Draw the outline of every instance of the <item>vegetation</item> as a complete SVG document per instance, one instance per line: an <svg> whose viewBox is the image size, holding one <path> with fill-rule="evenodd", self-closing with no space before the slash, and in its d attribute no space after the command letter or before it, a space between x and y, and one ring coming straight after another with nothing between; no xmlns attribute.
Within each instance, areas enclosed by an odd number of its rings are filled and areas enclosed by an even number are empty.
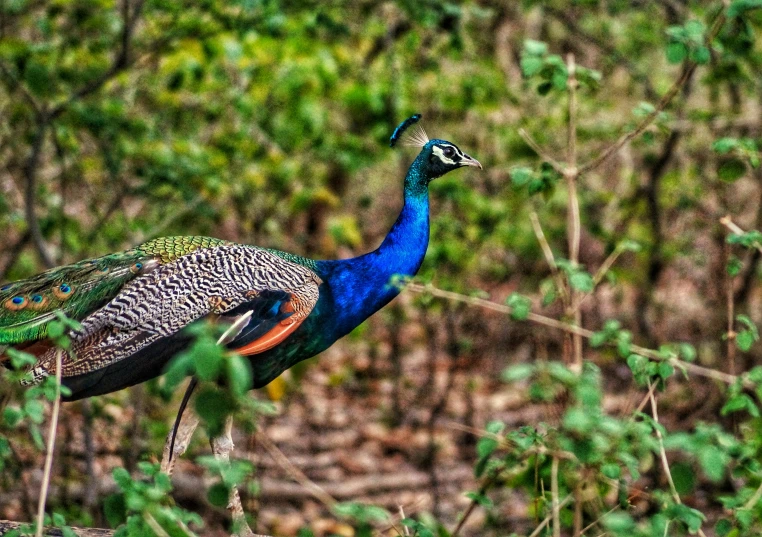
<svg viewBox="0 0 762 537"><path fill-rule="evenodd" d="M762 1L746 0L447 2L198 2L139 0L0 1L0 282L24 277L48 267L129 247L148 238L173 234L205 234L320 257L350 256L374 248L397 215L403 171L413 155L387 149L388 134L401 119L420 111L430 135L450 139L483 163L484 173L456 172L432 183L432 241L423 269L404 295L322 357L297 366L258 394L247 392L239 360L216 351L214 328L198 327L198 341L163 378L129 390L61 407L50 485L39 477L59 390L55 378L24 392L7 371L3 392L11 394L0 424L0 519L35 520L40 488L48 490L47 521L56 526L119 526L120 534L187 535L229 530L225 506L231 486L238 485L254 528L274 535L477 535L744 536L762 533L760 323L762 228L761 105ZM197 410L212 431L220 429L228 412L237 416L236 462L219 465L202 442L193 446L196 463L183 461L172 484L155 464L181 395L174 390L191 370L203 379ZM66 320L54 334L64 346ZM16 366L28 359L21 353L10 356Z"/></svg>

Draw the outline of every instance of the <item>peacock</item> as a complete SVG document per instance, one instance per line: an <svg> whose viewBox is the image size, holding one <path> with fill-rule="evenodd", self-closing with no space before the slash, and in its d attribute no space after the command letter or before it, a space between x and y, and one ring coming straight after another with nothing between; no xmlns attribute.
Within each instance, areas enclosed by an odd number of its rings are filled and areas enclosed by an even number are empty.
<svg viewBox="0 0 762 537"><path fill-rule="evenodd" d="M10 364L3 354L10 347L36 356L23 383L34 384L56 373L56 349L47 332L51 322L63 314L82 325L69 333L72 349L62 357L62 384L70 389L64 400L71 401L120 390L160 375L170 359L192 342L184 327L208 316L230 324L236 331L226 340L228 348L250 359L253 388L263 387L295 363L322 352L398 295L400 288L389 283L396 276L414 276L423 262L429 239L429 210L428 191L430 181L456 169L467 166L482 168L480 163L447 140L429 139L419 123L418 113L397 126L389 143L393 147L400 141L421 148L404 179L404 208L379 248L359 257L341 260L314 260L285 252L201 236L173 236L154 239L126 251L94 258L49 270L33 277L0 286L0 363Z"/></svg>
<svg viewBox="0 0 762 537"><path fill-rule="evenodd" d="M126 251L51 269L31 278L0 285L0 364L9 366L8 348L25 351L36 358L21 383L31 385L60 372L61 383L68 388L64 400L72 401L119 390L159 376L171 358L193 341L184 328L206 317L229 325L220 341L231 350L250 359L253 388L265 386L289 367L328 348L399 294L401 286L392 284L395 277L415 276L422 263L429 241L429 181L464 166L482 168L480 163L447 140L429 139L419 123L420 113L402 122L394 131L389 143L393 147L399 142L422 148L404 178L404 207L381 245L370 253L346 260L313 260L286 252L200 236L175 236L153 239ZM175 459L184 452L199 420L182 413L197 382L194 377L187 389L166 444L161 469L171 475ZM71 347L65 354L55 347L49 329L62 314L80 324L69 332ZM246 521L236 486L231 487L229 507L238 536L254 536ZM233 447L231 434L232 418L228 417L224 431L211 440L214 456L226 462Z"/></svg>

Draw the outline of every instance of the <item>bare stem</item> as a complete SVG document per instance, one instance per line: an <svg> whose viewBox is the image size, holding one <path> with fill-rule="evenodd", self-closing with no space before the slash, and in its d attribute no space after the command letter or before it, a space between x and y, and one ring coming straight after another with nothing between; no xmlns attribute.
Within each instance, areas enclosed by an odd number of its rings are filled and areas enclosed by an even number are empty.
<svg viewBox="0 0 762 537"><path fill-rule="evenodd" d="M719 219L720 223L733 233L738 235L742 235L747 232L744 230L733 221L730 215L727 215ZM755 242L754 247L762 254L762 244Z"/></svg>
<svg viewBox="0 0 762 537"><path fill-rule="evenodd" d="M581 228L579 202L577 191L577 184L579 173L577 166L577 92L578 82L576 76L576 65L574 55L570 53L567 58L568 117L567 162L563 175L566 179L568 192L568 208L567 215L568 223L567 234L570 260L573 266L578 266L581 235ZM573 345L573 369L579 373L582 369L582 339L580 335L574 334L572 339ZM572 287L570 303L568 314L572 317L574 325L581 326L581 312L578 306L579 296L579 291Z"/></svg>
<svg viewBox="0 0 762 537"><path fill-rule="evenodd" d="M524 128L519 128L518 133L524 140L542 159L550 164L558 173L563 175L565 169L563 165L556 160L539 145Z"/></svg>
<svg viewBox="0 0 762 537"><path fill-rule="evenodd" d="M56 387L51 416L47 442L43 476L40 492L38 507L36 529L35 537L42 537L46 502L50 480L53 457L60 406L60 400L62 369L62 350L58 349L56 353Z"/></svg>
<svg viewBox="0 0 762 537"><path fill-rule="evenodd" d="M534 232L543 252L546 261L549 266L557 287L565 306L569 307L569 295L564 281L560 274L551 248L547 240L543 231L536 211L532 210L529 215Z"/></svg>
<svg viewBox="0 0 762 537"><path fill-rule="evenodd" d="M622 248L617 247L605 260L603 264L598 269L593 277L593 289L597 287L624 251ZM580 298L576 303L575 310L578 310L581 306L589 297L593 295L593 291L591 291Z"/></svg>
<svg viewBox="0 0 762 537"><path fill-rule="evenodd" d="M257 432L256 438L277 464L283 468L290 476L312 494L312 496L318 500L331 510L338 502L322 488L311 480L287 458L277 446L262 432Z"/></svg>
<svg viewBox="0 0 762 537"><path fill-rule="evenodd" d="M552 525L553 537L560 537L560 513L559 490L558 481L559 459L558 457L553 457L551 469L551 488L552 510L552 519L553 523Z"/></svg>
<svg viewBox="0 0 762 537"><path fill-rule="evenodd" d="M645 130L670 103L689 79L697 66L696 61L689 61L684 69L682 74L673 84L668 91L661 99L652 112L647 115L633 130L623 135L613 144L604 150L597 156L579 167L579 173L581 174L595 169L630 141L644 132ZM723 7L715 19L707 36L706 42L709 46L719 32L726 19L727 3L723 3Z"/></svg>
<svg viewBox="0 0 762 537"><path fill-rule="evenodd" d="M635 345L631 345L631 353L651 359L661 361L666 361L676 367L692 374L709 378L728 384L733 384L739 381L739 377L681 360L673 356L667 357L658 351ZM436 288L432 286L410 283L404 288L409 291L421 294L429 294L436 297L481 307L509 315L513 313L513 308L505 305L486 300ZM588 339L595 335L592 330L587 329L532 312L529 312L526 318L527 321L544 326L561 330L571 334L578 334L582 337ZM742 380L742 384L746 387L754 388L755 384Z"/></svg>
<svg viewBox="0 0 762 537"><path fill-rule="evenodd" d="M534 530L528 537L537 537L547 525L551 522L552 514L546 517ZM563 500L559 504L559 509L565 507L572 499L572 495L570 494Z"/></svg>

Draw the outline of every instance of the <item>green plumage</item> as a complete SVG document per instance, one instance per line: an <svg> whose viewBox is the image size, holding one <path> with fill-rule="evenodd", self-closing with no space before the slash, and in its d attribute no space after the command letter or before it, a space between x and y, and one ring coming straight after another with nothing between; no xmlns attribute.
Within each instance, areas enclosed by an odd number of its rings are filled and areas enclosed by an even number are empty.
<svg viewBox="0 0 762 537"><path fill-rule="evenodd" d="M168 263L199 248L206 248L228 243L219 239L196 236L181 237L164 237L150 241L124 252L86 260L67 266L55 268L28 279L15 282L0 287L0 345L12 345L46 338L49 321L55 320L57 310L76 320L80 320L104 305L118 294L126 282L156 265Z"/></svg>

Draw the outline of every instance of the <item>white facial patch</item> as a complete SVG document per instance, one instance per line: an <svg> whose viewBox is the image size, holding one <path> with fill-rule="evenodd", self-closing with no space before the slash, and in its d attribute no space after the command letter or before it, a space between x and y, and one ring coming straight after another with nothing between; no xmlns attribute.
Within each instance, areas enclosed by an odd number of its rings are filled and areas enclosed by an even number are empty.
<svg viewBox="0 0 762 537"><path fill-rule="evenodd" d="M451 165L457 165L459 161L455 161L450 158L445 156L443 148L436 145L431 148L433 152L443 163ZM447 146L452 148L455 152L457 154L462 157L457 149L453 146Z"/></svg>

